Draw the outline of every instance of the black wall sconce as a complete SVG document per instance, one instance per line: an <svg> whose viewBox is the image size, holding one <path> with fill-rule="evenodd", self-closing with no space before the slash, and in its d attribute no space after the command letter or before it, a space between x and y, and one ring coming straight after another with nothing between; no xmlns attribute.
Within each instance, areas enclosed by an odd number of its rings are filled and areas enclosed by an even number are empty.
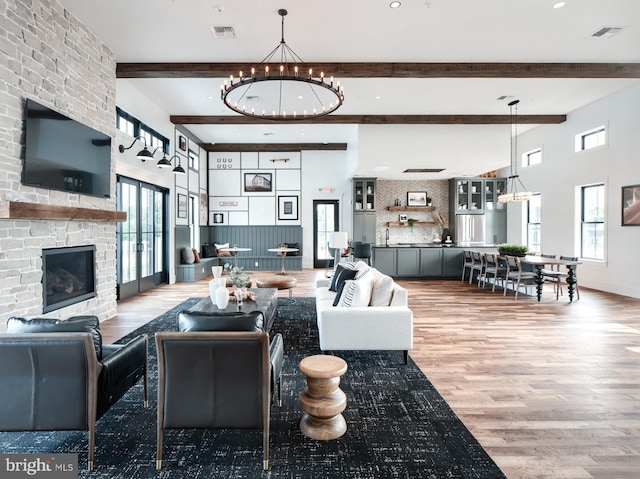
<svg viewBox="0 0 640 479"><path fill-rule="evenodd" d="M130 146L126 147L125 148L123 144L119 145L119 149L120 153L124 153L126 150L130 149L135 145L136 141L140 140L144 142L144 146L142 150L141 150L136 154L136 158L137 158L144 162L149 159L154 159L153 155L158 148L155 149L153 153L149 151L147 146L146 141L143 137L137 136L133 141Z"/></svg>

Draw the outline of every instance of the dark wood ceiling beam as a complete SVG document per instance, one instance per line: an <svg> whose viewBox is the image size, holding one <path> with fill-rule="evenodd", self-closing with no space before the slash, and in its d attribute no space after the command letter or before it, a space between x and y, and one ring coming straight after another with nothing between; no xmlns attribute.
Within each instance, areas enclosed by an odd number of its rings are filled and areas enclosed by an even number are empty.
<svg viewBox="0 0 640 479"><path fill-rule="evenodd" d="M300 151L306 150L339 151L347 150L347 143L304 143L256 144L242 144L204 143L199 146L210 152L277 152Z"/></svg>
<svg viewBox="0 0 640 479"><path fill-rule="evenodd" d="M258 124L460 124L510 124L511 120L510 115L337 115L333 114L313 119L289 121L283 121L254 118L238 115L218 116L174 115L170 116L170 121L175 124L190 125L235 125ZM558 124L566 121L566 115L518 115L518 124Z"/></svg>
<svg viewBox="0 0 640 479"><path fill-rule="evenodd" d="M327 76L332 75L337 78L640 78L640 63L499 63L495 62L473 63L373 63L307 63L317 72L324 71ZM116 70L116 78L225 78L233 73L235 77L239 71L249 72L252 64L248 63L117 63Z"/></svg>

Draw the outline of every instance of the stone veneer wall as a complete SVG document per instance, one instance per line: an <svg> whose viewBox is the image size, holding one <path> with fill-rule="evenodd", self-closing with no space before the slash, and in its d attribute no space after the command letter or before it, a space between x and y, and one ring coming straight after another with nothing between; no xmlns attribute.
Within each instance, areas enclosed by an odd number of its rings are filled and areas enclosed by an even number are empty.
<svg viewBox="0 0 640 479"><path fill-rule="evenodd" d="M25 186L21 184L22 161L24 142L24 107L26 98L31 98L113 137L115 133L115 59L113 53L56 1L26 0L0 0L0 201L20 201L111 210L115 210L115 165L112 146L111 199L105 199ZM0 218L0 322L13 315L33 316L42 314L42 248L96 244L96 281L97 297L48 314L55 317L65 317L75 314L94 314L103 320L116 314L116 225L112 223L10 220Z"/></svg>
<svg viewBox="0 0 640 479"><path fill-rule="evenodd" d="M377 180L377 200L376 218L377 244L385 244L386 222L398 222L399 214L405 212L387 211L387 206L393 206L396 199L400 199L402 207L407 205L407 191L426 191L428 196L432 199L432 204L444 217L448 218L449 205L447 180L423 180L419 181L397 180ZM431 243L435 236L441 234L441 228L437 226L416 226L412 229L406 226L402 227L389 227L390 235L389 244L410 242L417 243ZM430 212L406 212L408 218L413 218L419 221L433 221L432 217ZM447 227L448 219L445 224Z"/></svg>

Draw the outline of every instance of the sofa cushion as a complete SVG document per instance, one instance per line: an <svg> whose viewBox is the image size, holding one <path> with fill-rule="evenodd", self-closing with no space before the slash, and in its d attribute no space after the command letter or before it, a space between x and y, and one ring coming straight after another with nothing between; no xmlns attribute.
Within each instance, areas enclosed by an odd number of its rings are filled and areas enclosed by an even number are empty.
<svg viewBox="0 0 640 479"><path fill-rule="evenodd" d="M393 292L394 282L392 278L379 272L376 270L372 280L372 288L369 306L389 306L393 296Z"/></svg>
<svg viewBox="0 0 640 479"><path fill-rule="evenodd" d="M357 271L353 269L343 266L343 263L339 263L336 268L332 280L330 287L329 285L329 290L334 292L339 293L341 284L348 279L354 279L356 275Z"/></svg>
<svg viewBox="0 0 640 479"><path fill-rule="evenodd" d="M87 332L91 333L98 361L102 361L102 337L97 316L75 316L65 320L54 318L34 318L30 320L19 317L12 317L7 320L7 334L24 333L28 334L33 333L72 332Z"/></svg>
<svg viewBox="0 0 640 479"><path fill-rule="evenodd" d="M198 251L194 248L192 248L192 250L194 257L194 263L200 263L200 257Z"/></svg>
<svg viewBox="0 0 640 479"><path fill-rule="evenodd" d="M300 243L284 243L287 248L300 249L299 244ZM295 251L297 252L289 252L285 254L288 256L297 256L299 255L299 251Z"/></svg>
<svg viewBox="0 0 640 479"><path fill-rule="evenodd" d="M181 262L184 264L193 264L195 260L195 255L194 257L193 249L189 247L183 247L181 253Z"/></svg>
<svg viewBox="0 0 640 479"><path fill-rule="evenodd" d="M360 280L346 280L344 287L338 303L338 307L367 307L369 304L371 293L372 281L365 279Z"/></svg>
<svg viewBox="0 0 640 479"><path fill-rule="evenodd" d="M216 248L217 255L220 257L230 257L232 252L228 251L221 251L222 249L226 249L230 247L229 243L222 244L218 244L214 243L214 247Z"/></svg>
<svg viewBox="0 0 640 479"><path fill-rule="evenodd" d="M217 251L214 245L206 243L204 244L203 244L201 249L202 253L202 258L218 257L217 256Z"/></svg>

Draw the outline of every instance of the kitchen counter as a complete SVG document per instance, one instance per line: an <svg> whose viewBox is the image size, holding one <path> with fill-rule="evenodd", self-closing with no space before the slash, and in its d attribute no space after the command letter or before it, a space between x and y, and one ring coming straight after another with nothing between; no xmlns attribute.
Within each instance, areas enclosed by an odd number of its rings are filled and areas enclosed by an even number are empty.
<svg viewBox="0 0 640 479"><path fill-rule="evenodd" d="M452 244L451 245L432 243L397 243L386 245L376 245L372 247L372 264L378 270L394 278L414 278L452 279L461 277L463 265L463 250L468 248L479 249L496 249L497 245L488 245L464 246Z"/></svg>

